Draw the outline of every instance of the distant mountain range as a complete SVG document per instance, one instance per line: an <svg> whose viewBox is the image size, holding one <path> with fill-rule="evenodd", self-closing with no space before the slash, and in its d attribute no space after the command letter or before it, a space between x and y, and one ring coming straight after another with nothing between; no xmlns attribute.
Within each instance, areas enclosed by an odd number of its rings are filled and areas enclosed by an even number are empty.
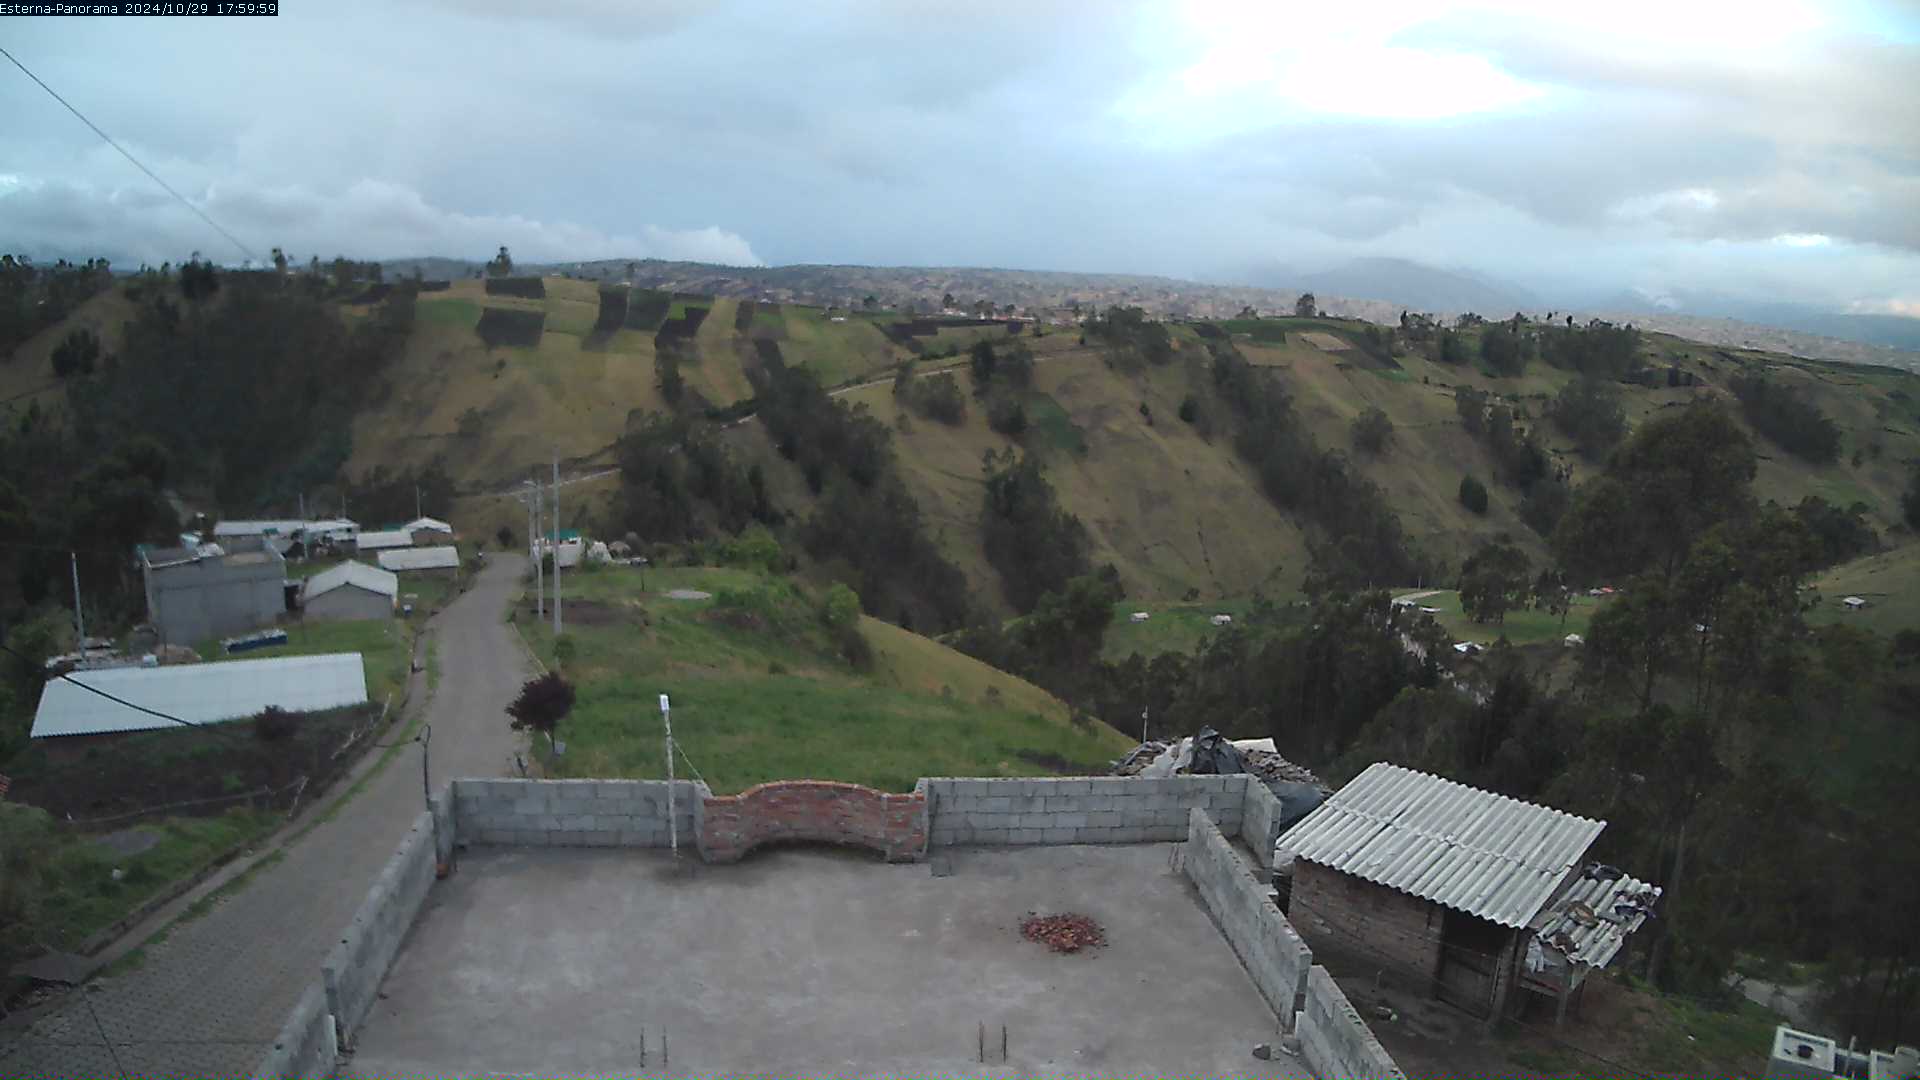
<svg viewBox="0 0 1920 1080"><path fill-rule="evenodd" d="M1920 319L1827 312L1804 305L1738 301L1712 295L1621 293L1595 304L1558 308L1518 286L1469 271L1443 269L1395 258L1364 258L1316 271L1298 271L1274 265L1241 271L1252 284L1206 283L1157 276L953 267L878 267L798 264L772 267L735 267L701 263L617 259L522 265L519 272L564 274L692 293L810 304L857 306L869 295L887 308L937 310L948 293L963 307L982 299L1025 312L1042 313L1119 304L1138 306L1157 316L1181 318L1226 318L1250 307L1263 315L1290 311L1302 291L1313 291L1322 311L1394 326L1403 309L1450 316L1469 311L1496 318L1523 311L1532 317L1606 318L1715 345L1769 349L1810 358L1882 365L1920 372ZM394 276L469 277L482 269L482 262L431 257L389 260L383 266Z"/></svg>

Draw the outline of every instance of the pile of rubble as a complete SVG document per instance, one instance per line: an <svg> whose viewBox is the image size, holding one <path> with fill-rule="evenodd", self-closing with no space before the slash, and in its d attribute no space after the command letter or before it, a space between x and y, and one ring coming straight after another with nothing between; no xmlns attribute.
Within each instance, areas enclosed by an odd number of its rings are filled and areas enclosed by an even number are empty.
<svg viewBox="0 0 1920 1080"><path fill-rule="evenodd" d="M1111 771L1112 775L1135 776L1163 776L1193 772L1194 738L1186 737L1172 743L1157 741L1144 742L1115 763ZM1305 784L1324 788L1325 786L1311 770L1291 762L1277 753L1272 738L1253 740L1234 740L1229 743L1244 762L1246 771L1271 784L1277 782Z"/></svg>
<svg viewBox="0 0 1920 1080"><path fill-rule="evenodd" d="M1100 925L1088 916L1074 913L1043 915L1028 913L1021 923L1021 932L1026 939L1045 945L1054 952L1071 953L1105 944L1104 932Z"/></svg>

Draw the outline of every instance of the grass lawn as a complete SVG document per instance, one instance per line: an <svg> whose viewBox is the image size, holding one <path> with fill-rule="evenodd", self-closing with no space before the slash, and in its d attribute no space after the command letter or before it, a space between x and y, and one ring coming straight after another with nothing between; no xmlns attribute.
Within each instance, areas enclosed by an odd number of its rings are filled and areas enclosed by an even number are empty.
<svg viewBox="0 0 1920 1080"><path fill-rule="evenodd" d="M124 832L157 836L155 845L134 855L119 855L88 834L66 833L57 838L42 885L40 928L46 944L65 951L77 948L88 936L118 920L174 882L196 872L230 849L265 835L282 820L278 813L236 808L218 816L196 818L174 817L131 825ZM114 880L114 870L121 870L120 880Z"/></svg>
<svg viewBox="0 0 1920 1080"><path fill-rule="evenodd" d="M1903 629L1920 629L1920 544L1909 543L1901 547L1834 567L1818 575L1811 584L1820 591L1820 603L1805 616L1810 623L1851 625L1889 636ZM1843 597L1859 596L1870 603L1860 611L1849 611L1842 606Z"/></svg>
<svg viewBox="0 0 1920 1080"><path fill-rule="evenodd" d="M1415 602L1421 606L1441 609L1433 617L1456 639L1490 644L1504 634L1513 645L1523 645L1560 642L1566 634L1586 634L1592 615L1605 600L1577 594L1563 624L1561 618L1544 610L1526 609L1507 612L1502 623L1475 623L1464 614L1456 590L1442 590ZM1396 590L1394 596L1403 595L1406 590Z"/></svg>
<svg viewBox="0 0 1920 1080"><path fill-rule="evenodd" d="M1064 707L1037 688L895 628L863 619L863 630L876 654L872 672L857 672L840 658L807 599L782 579L764 579L746 571L674 568L641 573L609 569L566 578L564 595L574 603L566 630L577 652L568 668L579 696L559 735L568 750L548 766L554 776L661 777L665 771L657 696L670 694L677 741L711 787L722 793L781 778L837 779L902 792L924 775L1042 776L1057 767L1099 772L1125 748L1125 739L1097 724L1083 731L1066 721ZM757 593L748 606L729 605L724 599L675 601L663 595L674 588ZM521 624L536 652L551 662L554 652L550 628L525 618Z"/></svg>
<svg viewBox="0 0 1920 1080"><path fill-rule="evenodd" d="M1102 656L1109 661L1122 660L1136 652L1147 658L1166 652L1190 653L1214 629L1210 620L1215 614L1227 614L1238 620L1243 619L1250 605L1246 600L1237 599L1198 603L1159 604L1124 600L1116 603L1103 643ZM1131 613L1145 611L1151 616L1144 622L1131 622Z"/></svg>
<svg viewBox="0 0 1920 1080"><path fill-rule="evenodd" d="M480 305L472 301L463 299L421 299L416 302L416 316L421 322L470 330L477 324L480 314Z"/></svg>
<svg viewBox="0 0 1920 1080"><path fill-rule="evenodd" d="M361 652L365 668L369 700L379 705L390 695L399 699L410 665L410 631L404 620L317 621L287 626L288 643L230 656L223 653L218 640L203 641L197 649L203 659L214 662L344 652Z"/></svg>

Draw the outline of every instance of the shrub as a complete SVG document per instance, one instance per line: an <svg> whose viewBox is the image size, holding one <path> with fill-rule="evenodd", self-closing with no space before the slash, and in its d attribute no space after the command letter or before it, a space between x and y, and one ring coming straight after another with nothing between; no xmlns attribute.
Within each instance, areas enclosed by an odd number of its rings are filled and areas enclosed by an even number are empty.
<svg viewBox="0 0 1920 1080"><path fill-rule="evenodd" d="M268 706L253 718L253 731L257 739L267 742L279 742L291 737L298 728L298 717L277 706Z"/></svg>
<svg viewBox="0 0 1920 1080"><path fill-rule="evenodd" d="M102 352L99 338L86 328L73 330L54 350L51 357L52 368L55 376L63 379L73 375L93 374Z"/></svg>
<svg viewBox="0 0 1920 1080"><path fill-rule="evenodd" d="M1198 400L1190 394L1183 399L1178 411L1179 419L1190 424L1195 422L1199 413Z"/></svg>
<svg viewBox="0 0 1920 1080"><path fill-rule="evenodd" d="M1741 402L1744 416L1755 429L1790 453L1812 463L1825 464L1835 462L1839 457L1840 434L1838 426L1815 406L1792 389L1762 376L1741 374L1730 379L1729 387Z"/></svg>
<svg viewBox="0 0 1920 1080"><path fill-rule="evenodd" d="M474 330L488 347L512 346L537 347L540 343L544 326L544 312L494 308L484 308Z"/></svg>
<svg viewBox="0 0 1920 1080"><path fill-rule="evenodd" d="M1028 419L1022 403L1010 393L996 393L989 399L987 411L989 425L995 431L1010 437L1016 437L1024 433L1028 425Z"/></svg>
<svg viewBox="0 0 1920 1080"><path fill-rule="evenodd" d="M856 623L861 612L861 604L858 594L845 584L836 584L826 593L821 606L821 618L825 624L836 629L850 626Z"/></svg>
<svg viewBox="0 0 1920 1080"><path fill-rule="evenodd" d="M1394 425L1385 412L1377 406L1368 406L1354 420L1352 426L1352 441L1356 447L1370 454L1378 454L1385 450L1393 438Z"/></svg>
<svg viewBox="0 0 1920 1080"><path fill-rule="evenodd" d="M1602 380L1590 377L1581 377L1565 385L1546 409L1547 414L1588 456L1596 456L1611 448L1624 437L1627 427L1625 413L1618 391Z"/></svg>
<svg viewBox="0 0 1920 1080"><path fill-rule="evenodd" d="M536 277L491 277L485 280L485 292L489 295L504 295L530 299L542 299L546 296L543 279Z"/></svg>
<svg viewBox="0 0 1920 1080"><path fill-rule="evenodd" d="M513 730L531 730L546 735L551 743L559 724L570 712L575 700L575 689L557 672L550 672L527 681L514 701L506 709Z"/></svg>
<svg viewBox="0 0 1920 1080"><path fill-rule="evenodd" d="M47 867L53 837L51 816L43 810L15 803L0 802L0 958L13 959L35 945L38 938L38 918L42 893L41 878Z"/></svg>
<svg viewBox="0 0 1920 1080"><path fill-rule="evenodd" d="M1461 481L1458 492L1458 497L1462 506L1478 515L1484 515L1488 512L1489 500L1487 490L1483 483L1470 475L1465 475Z"/></svg>
<svg viewBox="0 0 1920 1080"><path fill-rule="evenodd" d="M771 573L777 571L785 562L784 554L778 542L764 525L755 523L726 543L723 549L723 558L726 565L740 566Z"/></svg>

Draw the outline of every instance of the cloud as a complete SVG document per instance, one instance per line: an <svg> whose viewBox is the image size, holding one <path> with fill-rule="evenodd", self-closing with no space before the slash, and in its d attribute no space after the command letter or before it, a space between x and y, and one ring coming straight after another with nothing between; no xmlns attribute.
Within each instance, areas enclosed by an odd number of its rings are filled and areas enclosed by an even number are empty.
<svg viewBox="0 0 1920 1080"><path fill-rule="evenodd" d="M258 257L275 245L290 251L377 259L435 254L481 258L503 243L525 262L600 258L653 257L744 265L763 265L746 238L717 226L677 229L642 223L616 232L564 220L543 220L512 214L470 214L435 205L409 186L386 181L360 180L339 191L323 192L306 187L222 183L205 190L200 208L244 240ZM225 262L246 257L210 234L197 217L162 194L136 185L106 189L53 182L18 185L0 194L0 231L29 253L106 255L118 263L171 261L194 249Z"/></svg>

